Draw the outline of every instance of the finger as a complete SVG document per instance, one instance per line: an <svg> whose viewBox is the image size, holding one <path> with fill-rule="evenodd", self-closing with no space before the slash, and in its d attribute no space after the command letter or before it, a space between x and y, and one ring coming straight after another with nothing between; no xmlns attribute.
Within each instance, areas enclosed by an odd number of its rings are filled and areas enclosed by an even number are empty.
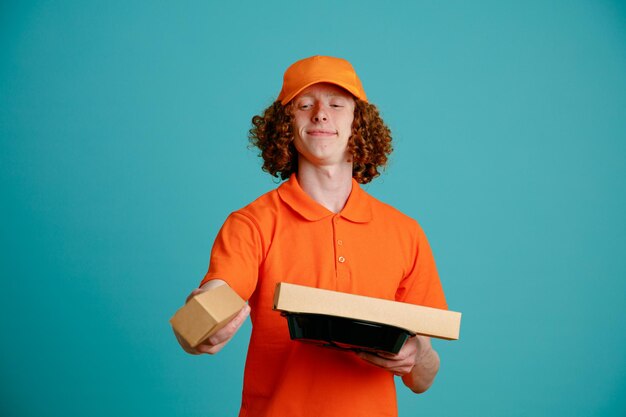
<svg viewBox="0 0 626 417"><path fill-rule="evenodd" d="M360 351L363 353L369 354L393 361L403 361L409 357L414 354L413 349L403 347L398 353L394 353L383 351L370 352L366 351Z"/></svg>
<svg viewBox="0 0 626 417"><path fill-rule="evenodd" d="M375 354L367 352L358 352L357 355L364 360L375 365L386 368L389 367L389 359L384 358Z"/></svg>
<svg viewBox="0 0 626 417"><path fill-rule="evenodd" d="M196 347L197 352L199 353L214 354L218 352L225 346L228 341L223 342L216 345L201 344Z"/></svg>
<svg viewBox="0 0 626 417"><path fill-rule="evenodd" d="M395 360L400 360L404 358L402 357L400 352L397 354L395 354L387 352L378 352L377 351L376 356L382 357L386 359Z"/></svg>
<svg viewBox="0 0 626 417"><path fill-rule="evenodd" d="M188 297L187 297L186 301L187 303L190 299L199 294L210 290L222 285L226 285L226 282L222 280L218 279L214 279L204 283L201 287L194 289Z"/></svg>
<svg viewBox="0 0 626 417"><path fill-rule="evenodd" d="M190 299L203 292L207 291L206 289L198 288L192 291L186 299L185 303L188 303Z"/></svg>
<svg viewBox="0 0 626 417"><path fill-rule="evenodd" d="M234 318L227 324L206 340L205 344L213 345L217 345L226 342L231 339L243 324L250 313L250 307L246 304Z"/></svg>
<svg viewBox="0 0 626 417"><path fill-rule="evenodd" d="M360 352L356 354L366 361L376 366L384 369L393 373L397 375L403 375L407 373L413 368L414 362L407 359L401 360L397 360L387 359L382 357L378 355L365 352Z"/></svg>

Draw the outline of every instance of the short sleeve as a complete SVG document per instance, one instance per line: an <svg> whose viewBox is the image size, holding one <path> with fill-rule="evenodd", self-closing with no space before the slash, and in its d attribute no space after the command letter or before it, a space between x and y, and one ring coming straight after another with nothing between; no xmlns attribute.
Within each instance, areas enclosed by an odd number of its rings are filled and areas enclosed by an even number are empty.
<svg viewBox="0 0 626 417"><path fill-rule="evenodd" d="M424 233L420 226L416 224L417 229L414 240L414 248L411 249L414 254L413 266L405 278L401 282L396 293L396 300L398 301L442 309L448 309L443 290L439 277L433 255L430 246Z"/></svg>
<svg viewBox="0 0 626 417"><path fill-rule="evenodd" d="M262 240L256 223L249 217L236 211L230 215L221 228L215 240L211 253L209 268L200 285L213 279L221 279L228 283L243 299L248 300L256 288L258 277L259 266L262 260Z"/></svg>

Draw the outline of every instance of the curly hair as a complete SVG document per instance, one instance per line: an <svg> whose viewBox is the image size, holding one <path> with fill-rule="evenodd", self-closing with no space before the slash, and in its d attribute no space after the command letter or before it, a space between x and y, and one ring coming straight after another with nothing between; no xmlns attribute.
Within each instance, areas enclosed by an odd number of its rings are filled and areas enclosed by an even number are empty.
<svg viewBox="0 0 626 417"><path fill-rule="evenodd" d="M252 127L249 132L249 138L251 146L257 147L264 162L261 169L275 177L285 180L293 173L297 173L298 163L298 153L293 143L292 116L292 102L284 106L279 101L275 101L260 115L255 115L252 119ZM380 116L377 107L359 99L355 99L355 109L351 135L348 142L348 149L353 157L353 178L360 184L368 183L380 174L379 169L386 168L389 154L393 151L391 132Z"/></svg>

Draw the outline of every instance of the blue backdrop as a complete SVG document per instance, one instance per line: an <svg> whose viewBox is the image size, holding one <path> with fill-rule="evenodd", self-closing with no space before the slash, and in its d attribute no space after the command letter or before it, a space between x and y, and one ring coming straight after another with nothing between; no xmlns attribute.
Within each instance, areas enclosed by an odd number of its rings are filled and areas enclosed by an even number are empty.
<svg viewBox="0 0 626 417"><path fill-rule="evenodd" d="M218 357L185 355L175 341L167 321L206 272L212 240L227 214L276 186L246 143L251 117L270 104L279 92L283 70L294 60L318 53L348 58L358 70L371 102L376 103L393 131L396 150L386 173L365 189L420 221L430 238L451 309L464 312L460 341L435 343L443 364L434 388L420 397L399 386L400 416L624 416L626 412L626 306L626 6L619 1L401 1L385 4L373 1L264 2L4 1L0 7L0 244L1 276L0 413L4 416L234 416L238 410L249 324Z"/></svg>

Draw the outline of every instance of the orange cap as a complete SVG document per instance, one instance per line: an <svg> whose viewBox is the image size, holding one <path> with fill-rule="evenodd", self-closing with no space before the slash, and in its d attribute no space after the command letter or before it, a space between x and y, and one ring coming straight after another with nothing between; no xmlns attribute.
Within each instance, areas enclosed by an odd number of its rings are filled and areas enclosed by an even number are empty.
<svg viewBox="0 0 626 417"><path fill-rule="evenodd" d="M352 65L346 60L339 58L324 56L314 56L297 61L293 64L285 71L282 89L277 99L284 105L288 103L303 90L311 85L322 82L331 83L343 88L359 99L367 102L367 97L360 81Z"/></svg>

